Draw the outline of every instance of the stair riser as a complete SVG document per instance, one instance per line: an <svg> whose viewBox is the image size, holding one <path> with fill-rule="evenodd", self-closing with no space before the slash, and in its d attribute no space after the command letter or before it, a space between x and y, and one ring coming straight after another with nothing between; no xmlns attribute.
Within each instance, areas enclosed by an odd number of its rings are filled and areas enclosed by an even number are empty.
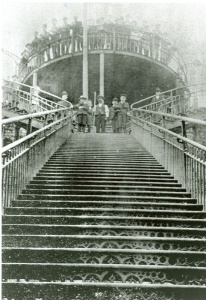
<svg viewBox="0 0 206 300"><path fill-rule="evenodd" d="M134 183L135 184L139 183L139 182L143 183L152 184L178 184L176 180L168 178L149 178L145 177L145 178L126 177L107 176L108 177L99 174L99 177L98 175L88 176L84 176L84 180L81 176L74 176L74 174L71 176L66 177L68 178L59 178L61 177L56 178L55 175L53 178L47 177L49 178L44 178L40 176L36 176L31 182L32 183L40 183L61 182L59 183L70 181L84 182L92 180L96 180L108 182L108 181L115 182L117 181L119 184L125 181Z"/></svg>
<svg viewBox="0 0 206 300"><path fill-rule="evenodd" d="M115 267L92 265L94 266L82 266L50 265L35 265L37 264L25 265L18 264L16 265L2 265L2 276L4 280L12 278L17 279L27 279L29 273L29 278L35 280L49 281L58 280L64 282L67 280L74 281L80 279L84 282L93 282L95 277L97 282L103 282L101 281L125 283L128 282L131 275L134 283L139 283L148 282L148 278L150 278L152 284L159 283L163 284L169 282L173 284L183 283L190 285L200 281L201 285L206 284L206 269L203 270L199 269L189 269L171 268L162 267L157 270L155 267L149 269L145 267L137 266L136 268L128 265L128 268L122 267Z"/></svg>
<svg viewBox="0 0 206 300"><path fill-rule="evenodd" d="M78 180L75 179L71 180L54 180L48 181L50 180L41 181L35 180L31 181L28 187L31 186L43 187L47 186L49 187L54 186L58 187L60 186L77 185L77 186L81 184L85 186L90 185L95 185L102 186L106 185L107 186L108 184L116 186L119 188L123 186L136 187L141 186L162 187L181 188L181 184L170 183L166 183L162 182L163 183L153 182L141 182L135 181L137 182L131 181L122 182L118 181L112 181L112 183L110 183L109 179L108 181L104 180Z"/></svg>
<svg viewBox="0 0 206 300"><path fill-rule="evenodd" d="M91 195L121 195L130 196L134 195L139 196L146 196L144 195L163 197L167 196L178 197L187 197L191 196L191 194L182 192L171 192L163 191L165 192L157 191L152 191L145 190L143 189L138 191L116 190L103 190L98 189L94 190L87 189L83 189L75 190L77 189L57 190L51 190L47 189L43 190L35 190L29 189L31 190L24 190L23 189L22 194L29 195L33 194L38 195L47 195L49 196L50 194L55 195L66 195L70 197L69 195L82 195L80 194L86 195L84 194Z"/></svg>
<svg viewBox="0 0 206 300"><path fill-rule="evenodd" d="M119 209L115 210L111 209L88 209L90 208L83 209L73 208L75 209L55 208L54 209L48 208L44 209L44 208L39 209L35 208L10 208L5 210L5 215L29 215L56 216L54 215L63 216L105 216L124 217L128 217L132 216L136 217L167 218L180 218L187 219L185 218L196 219L206 219L206 213L199 212L181 211L163 211L165 210L158 211L150 210L152 211L140 210L141 211L135 210L131 210Z"/></svg>
<svg viewBox="0 0 206 300"><path fill-rule="evenodd" d="M161 300L205 300L205 294L206 292L204 287L192 286L184 286L152 285L146 285L130 283L125 284L111 283L85 282L83 287L81 281L77 282L65 282L61 283L55 282L45 283L47 282L37 283L39 282L31 283L27 282L27 283L20 282L16 283L11 283L7 282L2 284L3 290L3 297L8 297L9 299L14 299L15 294L15 300L35 300L40 298L47 300L55 300L60 299L58 295L61 295L61 300L68 300L68 295L72 295L73 299L86 300L96 300L99 295L112 300L117 299L121 296L120 300L125 295L129 295L130 299L135 299L135 297L144 297L145 300L151 300L156 299ZM151 297L152 294L153 299Z"/></svg>
<svg viewBox="0 0 206 300"><path fill-rule="evenodd" d="M168 210L172 209L176 210L197 211L202 211L202 206L200 205L184 205L180 204L178 205L174 203L167 204L162 201L162 203L142 203L131 203L133 204L127 203L122 204L120 203L111 203L107 202L101 203L100 201L94 202L77 202L73 201L59 202L53 201L49 202L48 200L43 202L39 201L30 201L32 200L27 201L25 200L23 201L18 200L13 202L13 207L39 207L44 208L42 207L63 208L79 208L83 207L92 208L106 208L113 209L111 208L118 209L143 209Z"/></svg>
<svg viewBox="0 0 206 300"><path fill-rule="evenodd" d="M110 216L106 217L103 216L95 218L91 216L85 217L87 216L82 216L78 217L72 216L69 217L65 216L46 216L16 216L10 215L12 216L6 215L8 216L3 216L3 224L37 224L37 223L41 224L72 225L99 225L134 226L147 226L168 227L201 228L205 228L206 223L205 220L197 220L183 219L185 220L177 219L173 220L169 218L170 219L165 219L147 218L141 218L129 217L125 218L121 217L114 217Z"/></svg>
<svg viewBox="0 0 206 300"><path fill-rule="evenodd" d="M30 235L34 234L35 235L80 235L111 236L116 236L147 237L154 238L152 237L161 238L192 238L201 239L206 238L206 230L195 229L191 229L183 228L179 230L177 229L163 228L147 228L145 229L141 227L136 229L135 227L129 226L131 227L116 228L116 226L99 226L102 228L98 228L98 226L88 226L82 225L82 227L77 227L70 225L48 225L38 224L40 225L32 224L31 225L25 224L22 225L14 224L12 225L3 225L2 230L2 234L6 235L7 234Z"/></svg>
<svg viewBox="0 0 206 300"><path fill-rule="evenodd" d="M140 252L132 253L128 251L126 253L119 250L105 250L101 251L95 250L90 251L82 249L79 251L71 249L69 250L60 250L52 249L48 250L40 249L37 250L33 249L2 249L2 258L5 263L46 263L65 263L74 264L78 263L85 264L113 264L136 265L151 265L166 266L170 267L175 266L206 267L206 253L183 253L179 252L173 253L163 252L158 254L154 252L148 253L142 253Z"/></svg>
<svg viewBox="0 0 206 300"><path fill-rule="evenodd" d="M17 201L22 200L28 200L35 201L35 202L39 200L42 201L42 200L47 201L62 201L65 203L68 201L77 201L75 202L82 201L108 201L106 202L115 201L120 201L129 202L134 201L138 203L138 202L142 202L161 203L165 202L166 203L174 203L181 204L181 203L185 204L189 203L194 204L198 203L196 199L179 197L166 197L134 196L128 196L96 195L70 195L69 197L65 195L26 195L20 194Z"/></svg>
<svg viewBox="0 0 206 300"><path fill-rule="evenodd" d="M70 190L79 190L83 189L87 190L89 188L90 191L94 189L95 190L110 189L113 191L117 190L118 191L122 192L128 191L129 193L132 192L132 193L140 190L155 191L161 191L166 192L164 191L179 192L186 192L186 189L178 187L157 186L139 185L118 185L108 184L102 183L104 184L98 183L94 184L90 183L86 184L74 184L73 182L69 183L68 182L64 184L54 184L56 185L50 184L44 184L46 185L38 184L30 184L25 187L29 190L41 190L43 191L47 189L48 190L55 190L56 192L61 191L59 192Z"/></svg>

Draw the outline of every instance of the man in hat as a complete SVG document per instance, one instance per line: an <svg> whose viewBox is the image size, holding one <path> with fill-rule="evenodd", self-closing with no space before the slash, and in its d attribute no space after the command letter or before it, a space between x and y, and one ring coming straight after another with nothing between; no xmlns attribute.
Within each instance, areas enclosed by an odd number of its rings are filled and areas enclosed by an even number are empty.
<svg viewBox="0 0 206 300"><path fill-rule="evenodd" d="M38 38L38 33L36 30L34 33L34 38L32 42L31 41L32 53L36 53L39 49L40 42L41 42L40 38Z"/></svg>
<svg viewBox="0 0 206 300"><path fill-rule="evenodd" d="M113 133L117 133L118 123L117 125L118 117L118 112L120 112L120 108L118 102L118 98L114 97L112 101L112 107L110 107L109 112L109 118L112 122Z"/></svg>
<svg viewBox="0 0 206 300"><path fill-rule="evenodd" d="M66 54L71 52L71 37L70 30L71 32L71 27L68 23L68 19L69 18L65 17L63 19L63 25L60 29L61 37L61 51L62 55Z"/></svg>
<svg viewBox="0 0 206 300"><path fill-rule="evenodd" d="M117 114L118 123L117 126L117 132L121 132L126 133L127 116L129 115L129 105L127 101L126 103L126 96L125 94L121 94L120 99L119 105L120 109Z"/></svg>
<svg viewBox="0 0 206 300"><path fill-rule="evenodd" d="M40 46L41 48L45 48L46 46L46 49L41 53L40 58L40 64L41 64L46 61L50 60L50 44L49 46L50 40L50 34L47 30L47 24L43 24L42 29L42 34L40 36L41 42Z"/></svg>
<svg viewBox="0 0 206 300"><path fill-rule="evenodd" d="M65 91L63 91L62 94L62 100L57 103L65 107L72 108L73 108L73 106L68 100L68 93Z"/></svg>
<svg viewBox="0 0 206 300"><path fill-rule="evenodd" d="M161 96L161 91L159 87L158 86L155 90L155 95L152 99L152 102L150 103L154 103L159 101L164 100L164 96L162 94Z"/></svg>
<svg viewBox="0 0 206 300"><path fill-rule="evenodd" d="M95 120L96 132L99 133L104 133L105 131L105 129L106 121L109 116L109 110L108 106L104 104L104 97L100 95L97 98L98 104L96 105L95 106L93 111L95 116Z"/></svg>
<svg viewBox="0 0 206 300"><path fill-rule="evenodd" d="M86 97L82 95L79 99L79 103L73 107L78 109L77 114L78 132L84 132L85 134L85 131L87 123L87 117L89 109L89 107L87 103L86 102L87 98Z"/></svg>
<svg viewBox="0 0 206 300"><path fill-rule="evenodd" d="M51 36L52 44L52 50L53 58L58 57L60 52L60 44L58 40L60 38L60 34L59 29L57 26L57 20L54 18L53 17L52 22Z"/></svg>

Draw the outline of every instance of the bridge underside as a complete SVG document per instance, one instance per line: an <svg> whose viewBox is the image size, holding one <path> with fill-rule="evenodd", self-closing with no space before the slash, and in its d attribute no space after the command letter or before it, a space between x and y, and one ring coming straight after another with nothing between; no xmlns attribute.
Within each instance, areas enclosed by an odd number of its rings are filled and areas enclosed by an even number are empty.
<svg viewBox="0 0 206 300"><path fill-rule="evenodd" d="M128 102L132 103L137 100L153 95L157 86L164 90L168 90L174 88L175 86L176 77L174 73L162 66L149 60L122 54L106 53L104 60L104 78L105 102L110 105L113 96L118 96L122 93L126 93L128 97ZM41 68L38 72L38 85L41 89L57 95L61 96L62 91L66 90L69 95L69 100L75 103L77 102L79 97L82 93L82 55L77 55L54 62L45 67ZM89 79L89 97L93 100L93 92L97 91L99 94L100 70L100 54L89 54L88 61L89 69L88 73ZM32 75L25 83L31 85L32 85Z"/></svg>

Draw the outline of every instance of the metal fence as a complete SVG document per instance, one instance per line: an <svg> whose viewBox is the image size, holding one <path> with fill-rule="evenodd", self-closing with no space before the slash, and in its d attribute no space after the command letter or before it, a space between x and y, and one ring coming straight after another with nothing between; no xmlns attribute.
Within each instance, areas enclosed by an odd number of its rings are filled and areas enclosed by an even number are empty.
<svg viewBox="0 0 206 300"><path fill-rule="evenodd" d="M73 113L70 109L66 108L37 113L27 115L3 120L2 124L3 126L10 123L20 122L22 120L28 120L28 128L32 129L32 118L44 116L45 118L45 123L44 127L2 148L2 176L3 208L11 206L13 201L16 199L18 194L23 190L33 177L53 154L65 141L71 134ZM51 115L54 116L53 122L49 124L47 123L47 119L51 119Z"/></svg>
<svg viewBox="0 0 206 300"><path fill-rule="evenodd" d="M191 193L192 197L197 198L198 203L202 205L204 210L206 210L206 147L187 138L186 131L186 124L193 124L206 126L206 121L197 120L156 111L141 109L133 109L131 119L132 135L139 140L142 144L174 177L185 187L187 191ZM167 129L166 128L166 118L177 120L181 121L182 127L182 134L177 134ZM155 124L154 121L157 116L161 124L159 125Z"/></svg>
<svg viewBox="0 0 206 300"><path fill-rule="evenodd" d="M56 109L66 107L59 103L62 100L61 98L50 93L43 91L39 88L16 82L9 81L7 80L3 80L3 108L15 108L18 110L25 110L27 113L32 112L40 112L48 110ZM70 102L65 100L64 102L70 106L72 106Z"/></svg>

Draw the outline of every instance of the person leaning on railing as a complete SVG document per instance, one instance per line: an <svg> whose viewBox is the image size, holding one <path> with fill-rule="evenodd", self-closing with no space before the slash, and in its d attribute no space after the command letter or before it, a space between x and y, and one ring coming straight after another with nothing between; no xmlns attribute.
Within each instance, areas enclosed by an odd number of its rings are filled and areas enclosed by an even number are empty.
<svg viewBox="0 0 206 300"><path fill-rule="evenodd" d="M65 17L63 19L63 25L61 28L60 26L61 43L61 55L68 54L66 53L71 53L71 27L72 29L71 25L68 24L68 19L69 18Z"/></svg>
<svg viewBox="0 0 206 300"><path fill-rule="evenodd" d="M43 24L42 29L42 34L40 36L41 41L40 45L40 49L44 48L45 46L46 48L46 49L40 52L40 65L46 61L49 61L50 59L50 34L47 30L47 24Z"/></svg>
<svg viewBox="0 0 206 300"><path fill-rule="evenodd" d="M58 26L57 28L57 21L54 17L52 20L52 25L51 32L50 36L51 40L52 53L53 59L59 56L60 54L60 45L58 39L60 39L60 30Z"/></svg>

